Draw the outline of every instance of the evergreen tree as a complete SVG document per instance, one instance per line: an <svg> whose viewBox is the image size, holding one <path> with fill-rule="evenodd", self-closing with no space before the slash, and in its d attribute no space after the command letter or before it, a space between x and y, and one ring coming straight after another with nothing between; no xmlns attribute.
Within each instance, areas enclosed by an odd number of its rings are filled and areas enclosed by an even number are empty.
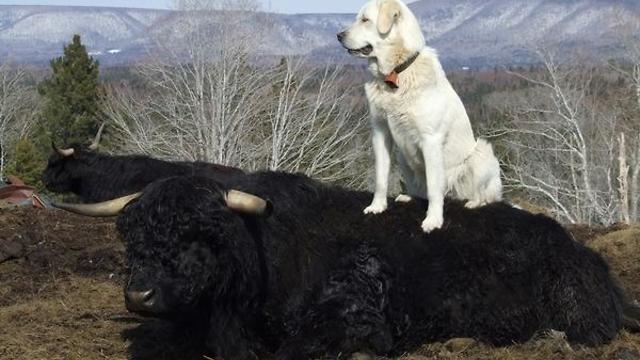
<svg viewBox="0 0 640 360"><path fill-rule="evenodd" d="M40 83L38 87L39 92L44 98L44 106L42 116L42 123L43 129L49 139L61 144L84 143L94 135L98 127L97 117L99 109L100 88L98 79L99 71L99 63L88 55L79 35L75 35L72 42L64 47L64 56L53 59L50 63L53 72L52 76Z"/></svg>
<svg viewBox="0 0 640 360"><path fill-rule="evenodd" d="M7 175L12 175L16 176L22 180L28 185L43 189L41 177L46 164L43 158L35 145L29 139L20 139L17 143L13 152L14 156L10 160L6 172Z"/></svg>

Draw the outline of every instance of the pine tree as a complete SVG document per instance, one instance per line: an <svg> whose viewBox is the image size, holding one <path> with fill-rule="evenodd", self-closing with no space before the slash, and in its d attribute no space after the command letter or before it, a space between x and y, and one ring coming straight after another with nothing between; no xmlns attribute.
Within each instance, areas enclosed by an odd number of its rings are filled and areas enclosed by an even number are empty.
<svg viewBox="0 0 640 360"><path fill-rule="evenodd" d="M17 143L13 152L14 156L9 162L6 172L7 175L13 175L18 177L28 185L36 187L39 189L43 188L41 177L46 164L36 146L29 139L20 139Z"/></svg>
<svg viewBox="0 0 640 360"><path fill-rule="evenodd" d="M40 83L38 87L39 92L44 98L45 103L42 115L42 127L49 139L61 144L84 143L94 135L98 127L97 117L99 110L100 87L98 78L99 72L99 62L88 55L79 35L74 35L72 43L64 47L64 56L53 59L50 63L53 72L52 76Z"/></svg>

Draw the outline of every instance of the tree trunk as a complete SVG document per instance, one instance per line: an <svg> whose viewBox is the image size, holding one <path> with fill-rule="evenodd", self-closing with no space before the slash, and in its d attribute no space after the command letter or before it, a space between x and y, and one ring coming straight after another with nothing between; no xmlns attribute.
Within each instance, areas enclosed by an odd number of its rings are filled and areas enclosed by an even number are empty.
<svg viewBox="0 0 640 360"><path fill-rule="evenodd" d="M640 199L640 136L637 137L636 144L636 149L634 158L633 169L631 180L630 190L631 208L631 217L632 221L636 222L640 222L640 211L639 207Z"/></svg>
<svg viewBox="0 0 640 360"><path fill-rule="evenodd" d="M618 178L619 190L618 188L619 196L620 221L626 224L630 224L629 199L629 167L627 164L625 137L624 133L620 133L619 140L619 156L618 160L619 168L619 174Z"/></svg>

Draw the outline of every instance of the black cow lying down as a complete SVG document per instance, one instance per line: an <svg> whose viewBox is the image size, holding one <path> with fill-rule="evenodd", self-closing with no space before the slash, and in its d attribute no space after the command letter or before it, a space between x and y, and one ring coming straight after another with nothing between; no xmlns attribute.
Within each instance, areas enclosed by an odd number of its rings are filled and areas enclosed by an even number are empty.
<svg viewBox="0 0 640 360"><path fill-rule="evenodd" d="M76 144L66 149L59 149L54 147L54 152L49 159L48 165L43 174L43 182L48 190L58 193L74 193L86 202L104 201L139 191L149 184L157 180L173 176L192 175L210 177L221 182L225 182L229 179L245 172L236 168L203 162L167 161L151 158L147 156L133 155L113 156L96 152L97 145L92 144L88 147Z"/></svg>
<svg viewBox="0 0 640 360"><path fill-rule="evenodd" d="M447 203L444 228L425 235L418 226L427 204L420 202L393 205L383 215L362 215L371 194L327 186L298 175L264 172L237 178L229 189L208 178L178 177L159 181L146 188L142 196L124 209L117 226L125 241L131 277L125 291L126 305L132 311L155 317L205 324L207 349L227 360L254 359L254 352L272 351L277 359L346 358L354 352L366 350L382 355L402 354L424 343L454 337L472 337L497 346L524 341L547 329L564 330L570 342L593 345L609 342L624 325L637 327L638 310L628 305L609 273L608 266L599 255L573 240L558 223L545 216L531 214L500 203L473 210L465 209L461 202ZM272 202L271 216L257 216L232 210L240 208L229 192L231 188L257 195Z"/></svg>

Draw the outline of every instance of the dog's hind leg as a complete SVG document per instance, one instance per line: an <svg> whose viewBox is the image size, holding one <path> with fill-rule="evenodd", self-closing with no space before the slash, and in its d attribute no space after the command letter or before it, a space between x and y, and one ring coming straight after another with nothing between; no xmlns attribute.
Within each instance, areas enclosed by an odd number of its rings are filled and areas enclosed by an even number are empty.
<svg viewBox="0 0 640 360"><path fill-rule="evenodd" d="M401 185L402 193L396 197L395 202L403 203L407 203L411 201L415 198L426 198L427 191L426 186L426 181L423 169L414 170L408 163L401 152L397 152L396 157L398 168L402 177Z"/></svg>
<svg viewBox="0 0 640 360"><path fill-rule="evenodd" d="M407 189L406 180L401 180L400 183L401 193L395 198L395 202L398 203L407 203L413 200L412 196L407 195ZM399 164L403 162L405 158L402 158L402 161L398 161ZM406 166L406 164L402 164L404 165L399 165L402 166Z"/></svg>
<svg viewBox="0 0 640 360"><path fill-rule="evenodd" d="M407 203L412 201L414 199L410 196L405 194L400 194L395 198L395 202L398 203Z"/></svg>

